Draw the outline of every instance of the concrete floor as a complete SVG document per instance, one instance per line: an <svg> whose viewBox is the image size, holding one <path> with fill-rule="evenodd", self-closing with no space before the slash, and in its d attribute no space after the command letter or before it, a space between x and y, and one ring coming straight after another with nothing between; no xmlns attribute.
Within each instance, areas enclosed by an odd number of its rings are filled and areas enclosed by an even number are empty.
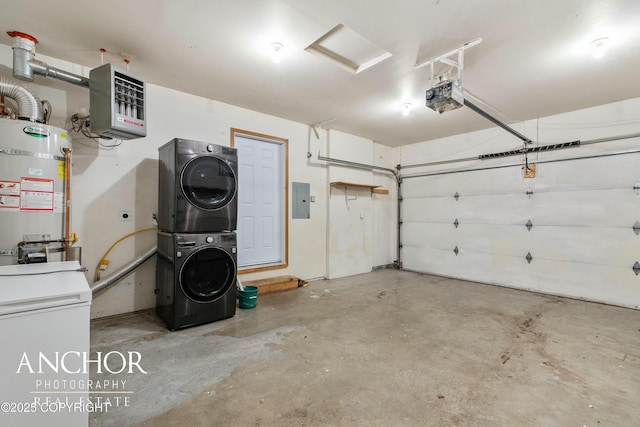
<svg viewBox="0 0 640 427"><path fill-rule="evenodd" d="M108 413L92 414L91 426L529 426L637 426L640 418L640 311L548 296L403 271L381 270L372 273L338 280L312 282L306 288L260 297L255 310L239 310L234 318L171 333L149 312L92 322L91 351L139 351L142 356L141 365L149 374L91 375L94 380L125 380L129 406L111 407Z"/></svg>

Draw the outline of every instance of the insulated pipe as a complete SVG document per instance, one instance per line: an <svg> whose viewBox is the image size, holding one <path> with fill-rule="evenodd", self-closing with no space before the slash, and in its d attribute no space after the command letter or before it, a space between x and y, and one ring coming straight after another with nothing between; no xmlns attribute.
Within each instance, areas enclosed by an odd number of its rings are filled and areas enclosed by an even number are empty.
<svg viewBox="0 0 640 427"><path fill-rule="evenodd" d="M126 276L157 253L157 247L155 246L150 249L109 276L93 284L91 287L92 294L95 295L105 290Z"/></svg>
<svg viewBox="0 0 640 427"><path fill-rule="evenodd" d="M468 107L485 118L497 125L501 127L510 133L514 135L520 139L526 144L531 144L532 142L529 138L518 132L506 124L494 117L489 114L468 100L464 98L464 105Z"/></svg>
<svg viewBox="0 0 640 427"><path fill-rule="evenodd" d="M44 122L44 113L41 101L31 90L18 85L14 82L1 76L0 77L0 95L10 98L16 101L18 105L18 113L17 115L19 119L32 121L42 123Z"/></svg>

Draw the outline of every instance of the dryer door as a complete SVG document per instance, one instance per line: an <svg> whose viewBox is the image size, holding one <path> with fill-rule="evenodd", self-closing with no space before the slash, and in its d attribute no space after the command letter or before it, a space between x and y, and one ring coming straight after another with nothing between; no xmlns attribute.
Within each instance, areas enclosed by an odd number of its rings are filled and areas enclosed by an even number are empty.
<svg viewBox="0 0 640 427"><path fill-rule="evenodd" d="M190 254L183 264L180 270L179 283L184 294L193 301L203 303L211 302L223 296L231 287L235 285L236 277L236 266L234 261L228 253L221 249L213 247L205 247Z"/></svg>
<svg viewBox="0 0 640 427"><path fill-rule="evenodd" d="M229 203L234 197L236 190L236 178L233 171L225 161L219 158L211 156L200 156L195 158L186 164L182 171L180 184L184 195L190 203L202 209L209 210L220 209Z"/></svg>

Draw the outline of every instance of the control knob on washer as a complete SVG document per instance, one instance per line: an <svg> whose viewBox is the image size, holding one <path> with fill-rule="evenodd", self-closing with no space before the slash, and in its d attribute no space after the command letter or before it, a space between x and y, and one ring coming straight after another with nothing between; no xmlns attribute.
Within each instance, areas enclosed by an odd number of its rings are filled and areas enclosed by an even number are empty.
<svg viewBox="0 0 640 427"><path fill-rule="evenodd" d="M205 240L208 243L212 243L213 241L213 237L211 236L207 236Z"/></svg>
<svg viewBox="0 0 640 427"><path fill-rule="evenodd" d="M213 152L214 150L214 149L213 145L209 144L206 148L208 152Z"/></svg>

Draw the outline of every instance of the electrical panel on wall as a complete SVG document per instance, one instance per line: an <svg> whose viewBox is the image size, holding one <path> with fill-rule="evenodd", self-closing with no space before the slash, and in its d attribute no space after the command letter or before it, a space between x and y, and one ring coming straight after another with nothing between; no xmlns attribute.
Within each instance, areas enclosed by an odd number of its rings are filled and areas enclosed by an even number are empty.
<svg viewBox="0 0 640 427"><path fill-rule="evenodd" d="M292 219L310 219L310 203L311 199L310 192L310 184L308 183L293 182L292 185L293 192L292 203Z"/></svg>
<svg viewBox="0 0 640 427"><path fill-rule="evenodd" d="M126 139L134 139L146 136L146 86L143 80L133 74L109 64L90 70L90 115L91 131L105 138Z"/></svg>

